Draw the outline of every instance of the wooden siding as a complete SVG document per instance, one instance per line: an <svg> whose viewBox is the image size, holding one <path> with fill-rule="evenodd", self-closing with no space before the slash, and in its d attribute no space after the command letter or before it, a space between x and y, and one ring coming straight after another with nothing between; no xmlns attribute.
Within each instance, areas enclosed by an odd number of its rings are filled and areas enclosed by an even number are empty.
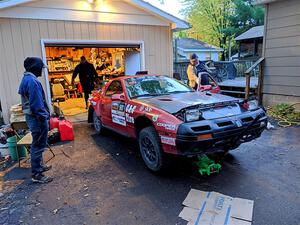
<svg viewBox="0 0 300 225"><path fill-rule="evenodd" d="M265 94L289 96L295 96L300 97L300 1L296 0L286 0L267 4L265 44L265 56L266 60L265 67L264 90Z"/></svg>
<svg viewBox="0 0 300 225"><path fill-rule="evenodd" d="M150 13L145 10L134 5L131 1L117 0L107 0L92 4L89 3L85 0L44 0L42 1L35 1L13 7L2 9L0 13L0 17L5 18L14 18L37 19L58 20L71 21L94 22L107 23L130 24L167 26L172 22L159 16Z"/></svg>
<svg viewBox="0 0 300 225"><path fill-rule="evenodd" d="M172 64L172 41L171 28L163 26L134 25L124 24L109 24L86 22L56 21L48 20L12 19L0 19L0 50L1 54L0 67L0 98L2 105L3 112L6 122L8 122L8 114L10 106L20 102L20 98L17 93L19 84L23 74L23 61L26 56L41 56L41 39L85 40L113 40L144 41L145 59L145 67L151 74L163 74L171 76L173 71ZM45 82L44 78L40 78L44 86Z"/></svg>

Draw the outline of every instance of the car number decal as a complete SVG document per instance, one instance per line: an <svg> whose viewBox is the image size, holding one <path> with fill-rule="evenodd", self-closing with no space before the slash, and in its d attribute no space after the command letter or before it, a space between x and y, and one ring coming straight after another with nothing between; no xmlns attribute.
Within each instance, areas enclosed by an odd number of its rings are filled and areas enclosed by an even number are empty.
<svg viewBox="0 0 300 225"><path fill-rule="evenodd" d="M134 123L134 118L127 113L126 112L125 118L126 116L126 121L129 123Z"/></svg>
<svg viewBox="0 0 300 225"><path fill-rule="evenodd" d="M126 113L130 113L131 114L135 112L133 111L135 111L137 107L130 104L127 104L126 108L125 112L126 110Z"/></svg>
<svg viewBox="0 0 300 225"><path fill-rule="evenodd" d="M175 146L176 146L176 141L175 140L177 139L173 138L164 136L160 136L161 138L161 142L164 144Z"/></svg>
<svg viewBox="0 0 300 225"><path fill-rule="evenodd" d="M112 105L111 110L112 118L112 122L123 126L126 126L125 111L125 104L122 102L113 102Z"/></svg>

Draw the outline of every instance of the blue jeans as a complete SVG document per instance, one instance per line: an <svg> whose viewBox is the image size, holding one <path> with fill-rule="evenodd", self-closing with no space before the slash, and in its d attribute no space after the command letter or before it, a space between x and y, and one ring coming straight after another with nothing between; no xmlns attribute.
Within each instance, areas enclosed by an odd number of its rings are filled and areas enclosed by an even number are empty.
<svg viewBox="0 0 300 225"><path fill-rule="evenodd" d="M43 157L43 153L47 145L48 131L49 129L48 120L39 120L36 116L26 115L26 122L32 134L31 155L31 159L32 175L36 175L42 173Z"/></svg>

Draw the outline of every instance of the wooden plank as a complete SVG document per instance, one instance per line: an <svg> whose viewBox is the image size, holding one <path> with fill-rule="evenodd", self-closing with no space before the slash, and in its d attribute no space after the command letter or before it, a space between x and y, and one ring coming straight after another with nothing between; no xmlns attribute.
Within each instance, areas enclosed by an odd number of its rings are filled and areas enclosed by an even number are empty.
<svg viewBox="0 0 300 225"><path fill-rule="evenodd" d="M96 23L96 36L97 40L104 40L104 31L103 24L99 23Z"/></svg>
<svg viewBox="0 0 300 225"><path fill-rule="evenodd" d="M291 37L280 38L272 39L267 40L266 44L266 48L268 49L282 47L287 47L300 46L300 36L293 36ZM300 27L300 24L299 25Z"/></svg>
<svg viewBox="0 0 300 225"><path fill-rule="evenodd" d="M114 24L111 24L110 27L110 36L112 40L118 40L122 39L121 37L122 33L121 35L118 30L118 25Z"/></svg>
<svg viewBox="0 0 300 225"><path fill-rule="evenodd" d="M11 66L11 64L15 62L15 55L13 43L12 33L9 19L2 24L1 25L2 28L3 48L4 51L0 53L4 55L5 55L5 60L7 64L6 73L5 78L8 79L8 85L5 89L7 90L7 94L9 94L9 102L12 104L16 103L20 100L18 95L17 97L16 92L17 88L19 81L18 83L18 78L16 66Z"/></svg>
<svg viewBox="0 0 300 225"><path fill-rule="evenodd" d="M97 23L88 23L88 26L89 36L91 40L97 40L96 24Z"/></svg>
<svg viewBox="0 0 300 225"><path fill-rule="evenodd" d="M275 94L282 95L299 96L300 98L300 88L295 86L294 87L281 85L270 85L264 84L263 92L267 94Z"/></svg>
<svg viewBox="0 0 300 225"><path fill-rule="evenodd" d="M57 29L56 22L57 21L48 20L48 27L49 35L49 39L58 39Z"/></svg>
<svg viewBox="0 0 300 225"><path fill-rule="evenodd" d="M160 59L161 65L161 74L170 76L171 75L170 72L169 67L167 66L169 61L169 57L170 57L168 53L169 53L168 37L168 33L166 31L165 27L159 27L160 40L161 44L161 51L165 53L161 56L161 61Z"/></svg>
<svg viewBox="0 0 300 225"><path fill-rule="evenodd" d="M258 59L250 68L246 70L245 74L250 74L258 65L264 61L264 60L263 56L262 58Z"/></svg>
<svg viewBox="0 0 300 225"><path fill-rule="evenodd" d="M81 29L80 22L73 22L73 36L75 40L80 40L82 38L81 33Z"/></svg>
<svg viewBox="0 0 300 225"><path fill-rule="evenodd" d="M266 38L267 40L275 38L280 38L296 36L300 36L300 26L298 25L294 25L296 26L291 26L278 28L272 29L267 29L267 34Z"/></svg>
<svg viewBox="0 0 300 225"><path fill-rule="evenodd" d="M22 43L24 54L25 55L33 55L33 51L31 39L31 35L30 31L29 20L20 20L21 33L22 37Z"/></svg>
<svg viewBox="0 0 300 225"><path fill-rule="evenodd" d="M123 25L124 33L124 40L131 40L131 39L130 36L131 38L130 29L130 25Z"/></svg>
<svg viewBox="0 0 300 225"><path fill-rule="evenodd" d="M30 131L29 133L28 133L22 138L17 142L17 146L30 146L32 143L32 135Z"/></svg>
<svg viewBox="0 0 300 225"><path fill-rule="evenodd" d="M66 39L73 40L71 39L75 39L74 38L73 23L69 21L65 21L64 24L65 22L65 31Z"/></svg>
<svg viewBox="0 0 300 225"><path fill-rule="evenodd" d="M300 68L300 66L294 67L289 67L283 66L281 67L266 67L265 70L265 75L280 75L284 76L285 75L295 77L300 77L300 72L299 74Z"/></svg>
<svg viewBox="0 0 300 225"><path fill-rule="evenodd" d="M272 58L270 57L266 59L265 66L268 67L279 67L283 66L292 67L296 67L300 66L300 56L296 57L292 57L294 56L290 57L276 57Z"/></svg>
<svg viewBox="0 0 300 225"><path fill-rule="evenodd" d="M289 26L300 25L300 14L295 14L297 15L286 16L279 18L273 19L269 19L268 24L267 22L267 27L268 29L273 28L279 28Z"/></svg>
<svg viewBox="0 0 300 225"><path fill-rule="evenodd" d="M299 14L300 6L300 2L297 0L291 0L287 1L280 1L269 4L269 8L268 17L270 19L279 18L287 16L291 16L294 15Z"/></svg>
<svg viewBox="0 0 300 225"><path fill-rule="evenodd" d="M40 40L41 40L40 36L39 25L38 20L30 20L29 24L30 24L31 39L32 43L33 53L34 56L41 56L41 45Z"/></svg>
<svg viewBox="0 0 300 225"><path fill-rule="evenodd" d="M155 61L157 74L162 75L164 73L163 70L162 58L166 57L166 51L164 51L165 46L162 45L162 43L160 31L160 27L156 26L158 27L154 27L154 38L155 42L153 46L151 46L155 48Z"/></svg>
<svg viewBox="0 0 300 225"><path fill-rule="evenodd" d="M23 63L25 56L23 49L21 32L20 23L18 19L10 19L10 24L12 33L13 49L15 57L14 58L14 65L16 66L17 72L18 81L22 79L24 70Z"/></svg>
<svg viewBox="0 0 300 225"><path fill-rule="evenodd" d="M9 85L8 86L9 81L7 80L10 79L6 77L8 73L6 61L4 60L0 60L0 81L1 79L0 86L0 98L2 109L4 120L7 123L9 119L8 116L10 100L8 92L9 93L8 89ZM5 44L3 40L2 35L4 32L3 27L2 27L4 23L8 23L8 19L1 19L0 17L0 52L3 53L4 51L4 46Z"/></svg>
<svg viewBox="0 0 300 225"><path fill-rule="evenodd" d="M66 34L65 25L64 21L56 21L57 37L59 39L66 39Z"/></svg>
<svg viewBox="0 0 300 225"><path fill-rule="evenodd" d="M288 47L280 48L266 49L265 52L265 56L266 58L273 57L289 57L293 56L296 57L300 56L300 46L296 46L294 47Z"/></svg>
<svg viewBox="0 0 300 225"><path fill-rule="evenodd" d="M89 36L88 24L84 22L80 22L80 23L81 39L84 40L88 40L90 39Z"/></svg>
<svg viewBox="0 0 300 225"><path fill-rule="evenodd" d="M267 85L284 85L292 87L299 87L300 90L300 76L296 77L286 76L273 76L267 75L265 76L264 77L264 83Z"/></svg>
<svg viewBox="0 0 300 225"><path fill-rule="evenodd" d="M102 31L103 39L106 40L110 40L111 38L111 36L110 25L106 24L102 24Z"/></svg>
<svg viewBox="0 0 300 225"><path fill-rule="evenodd" d="M46 20L39 20L38 23L39 23L39 27L40 35L41 39L47 39L49 38L49 34L48 23Z"/></svg>

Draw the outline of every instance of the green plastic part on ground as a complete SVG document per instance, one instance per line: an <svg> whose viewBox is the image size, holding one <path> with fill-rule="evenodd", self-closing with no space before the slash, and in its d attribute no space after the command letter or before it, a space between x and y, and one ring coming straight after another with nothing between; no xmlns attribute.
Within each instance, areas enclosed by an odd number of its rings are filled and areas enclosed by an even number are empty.
<svg viewBox="0 0 300 225"><path fill-rule="evenodd" d="M198 168L199 173L203 176L205 174L209 176L210 175L213 173L219 173L221 169L221 165L218 163L216 163L205 155L204 156L198 157L198 161L196 162L195 163Z"/></svg>

